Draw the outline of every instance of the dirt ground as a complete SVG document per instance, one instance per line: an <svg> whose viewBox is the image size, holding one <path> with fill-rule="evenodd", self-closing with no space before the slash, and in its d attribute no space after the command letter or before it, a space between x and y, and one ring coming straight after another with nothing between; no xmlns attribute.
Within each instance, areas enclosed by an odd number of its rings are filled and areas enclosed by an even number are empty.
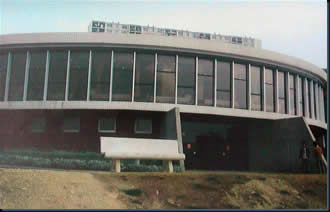
<svg viewBox="0 0 330 212"><path fill-rule="evenodd" d="M326 175L311 174L307 175L299 174L273 174L242 172L199 172L189 171L182 173L136 173L130 172L117 174L108 172L39 170L25 169L0 169L0 208L7 209L133 209L195 209L200 208L229 209L233 208L248 209L273 209L288 208L295 209L299 208L303 209L326 208L327 192L327 182Z"/></svg>

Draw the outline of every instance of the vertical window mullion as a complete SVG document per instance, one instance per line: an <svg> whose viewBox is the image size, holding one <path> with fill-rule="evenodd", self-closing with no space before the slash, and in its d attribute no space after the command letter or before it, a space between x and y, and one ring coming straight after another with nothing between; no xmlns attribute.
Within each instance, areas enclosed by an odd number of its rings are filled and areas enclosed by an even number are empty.
<svg viewBox="0 0 330 212"><path fill-rule="evenodd" d="M111 103L112 99L113 83L113 72L114 56L114 52L112 49L111 54L111 64L110 71L111 71L110 75L111 75L110 79L110 83L109 96L109 100Z"/></svg>
<svg viewBox="0 0 330 212"><path fill-rule="evenodd" d="M50 59L50 52L51 51L47 50L46 63L46 69L44 82L44 86L43 101L46 101L47 100L48 84L49 71Z"/></svg>
<svg viewBox="0 0 330 212"><path fill-rule="evenodd" d="M69 89L70 72L70 56L71 52L72 51L68 50L68 55L67 66L66 81L65 96L65 101L68 101Z"/></svg>
<svg viewBox="0 0 330 212"><path fill-rule="evenodd" d="M155 67L154 74L155 72L154 77L154 103L156 103L156 97L157 93L156 95L157 85L157 67L158 63L157 58L157 53L155 53Z"/></svg>
<svg viewBox="0 0 330 212"><path fill-rule="evenodd" d="M26 60L25 73L24 86L23 97L23 101L26 101L27 99L27 93L28 87L29 75L30 61L31 55L29 49L26 54Z"/></svg>
<svg viewBox="0 0 330 212"><path fill-rule="evenodd" d="M91 80L91 73L92 61L93 63L92 58L92 50L90 50L89 53L89 61L88 70L88 74L87 89L87 101L90 101L90 96Z"/></svg>
<svg viewBox="0 0 330 212"><path fill-rule="evenodd" d="M134 102L135 88L135 77L136 61L136 53L134 50L133 59L133 73L132 88L132 97L131 101Z"/></svg>

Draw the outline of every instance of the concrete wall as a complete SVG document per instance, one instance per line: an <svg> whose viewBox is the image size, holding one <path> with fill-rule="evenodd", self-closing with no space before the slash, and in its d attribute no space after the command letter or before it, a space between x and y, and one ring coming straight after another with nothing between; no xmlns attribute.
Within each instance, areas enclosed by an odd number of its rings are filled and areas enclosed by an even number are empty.
<svg viewBox="0 0 330 212"><path fill-rule="evenodd" d="M302 117L272 121L251 121L248 132L249 164L249 169L255 171L268 171L272 172L283 171L288 171L293 172L301 170L299 159L299 154L304 140L310 150L310 170L316 171L316 164L313 149L313 140L315 139L309 130L308 126Z"/></svg>

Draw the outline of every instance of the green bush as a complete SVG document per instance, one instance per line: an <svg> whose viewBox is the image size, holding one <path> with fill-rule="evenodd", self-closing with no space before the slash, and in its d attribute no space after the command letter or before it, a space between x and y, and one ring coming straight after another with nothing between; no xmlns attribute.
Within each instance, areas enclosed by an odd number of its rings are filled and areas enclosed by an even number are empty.
<svg viewBox="0 0 330 212"><path fill-rule="evenodd" d="M44 151L34 148L30 148L32 149L6 149L2 152L5 154L16 155L39 157L48 158L68 158L66 159L78 158L81 160L106 160L102 154L94 152L74 152L59 150L52 150Z"/></svg>

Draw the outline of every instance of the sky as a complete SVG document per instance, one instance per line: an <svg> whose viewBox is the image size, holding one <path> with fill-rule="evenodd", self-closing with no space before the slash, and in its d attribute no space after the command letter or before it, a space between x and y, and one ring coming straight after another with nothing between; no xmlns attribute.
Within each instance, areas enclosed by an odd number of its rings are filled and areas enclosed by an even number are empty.
<svg viewBox="0 0 330 212"><path fill-rule="evenodd" d="M202 32L252 37L262 40L262 48L285 54L306 60L322 68L327 68L327 1L315 0L289 0L283 1L249 0L175 0L120 0L115 1L107 0L0 0L0 34L44 32L87 32L89 23L93 20L119 22L125 24L153 25L158 27L162 27Z"/></svg>

